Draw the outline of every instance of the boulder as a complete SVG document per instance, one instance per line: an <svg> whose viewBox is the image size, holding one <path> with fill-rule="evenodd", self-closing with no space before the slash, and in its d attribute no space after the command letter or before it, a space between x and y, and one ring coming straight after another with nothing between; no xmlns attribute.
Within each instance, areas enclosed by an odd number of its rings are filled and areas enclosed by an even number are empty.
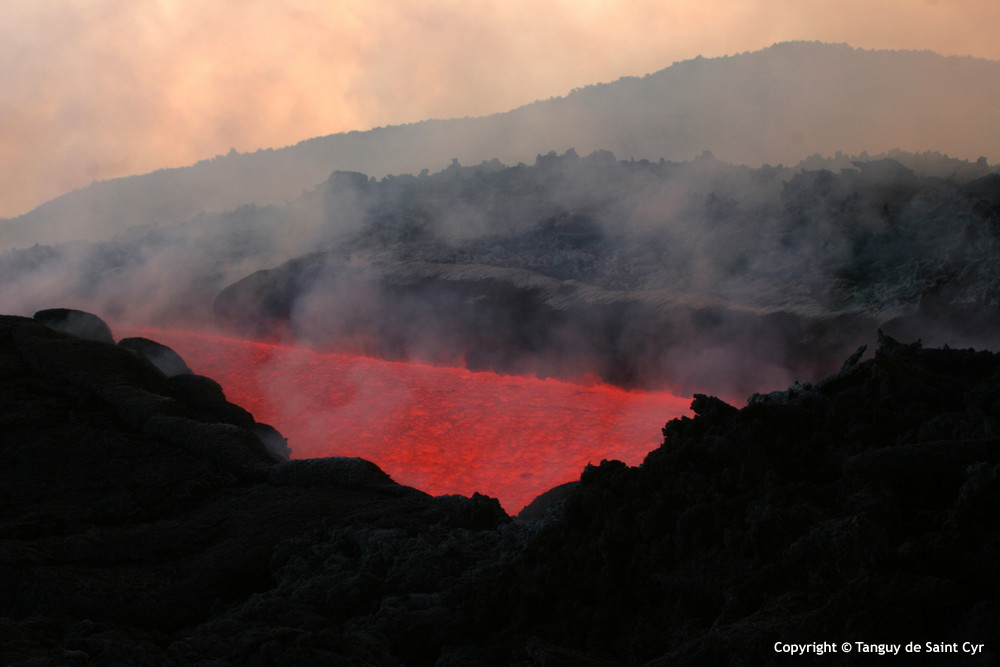
<svg viewBox="0 0 1000 667"><path fill-rule="evenodd" d="M181 356L168 346L143 337L130 337L119 340L118 345L131 351L141 358L145 359L155 366L168 377L184 374L191 374L192 372Z"/></svg>
<svg viewBox="0 0 1000 667"><path fill-rule="evenodd" d="M84 311L62 308L57 308L37 311L33 317L36 321L56 330L87 340L111 343L115 342L110 328L100 317Z"/></svg>

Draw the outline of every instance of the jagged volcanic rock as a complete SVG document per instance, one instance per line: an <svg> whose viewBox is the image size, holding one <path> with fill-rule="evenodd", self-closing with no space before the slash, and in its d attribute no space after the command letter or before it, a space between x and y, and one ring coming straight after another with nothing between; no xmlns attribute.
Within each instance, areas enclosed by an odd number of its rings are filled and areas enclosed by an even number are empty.
<svg viewBox="0 0 1000 667"><path fill-rule="evenodd" d="M741 409L705 395L694 396L694 416L667 423L664 443L637 468L605 460L512 523L491 498L436 498L394 484L372 464L354 458L279 463L255 438L245 416L220 423L155 368L119 346L67 336L26 318L1 317L0 339L0 662L16 664L693 665L778 664L774 642L973 642L986 644L986 653L959 664L995 664L1000 644L1000 355L969 350L927 349L881 337L874 358L853 354L838 375L753 398ZM907 664L941 664L940 655L907 655ZM835 664L866 664L864 658L840 656ZM826 657L797 664L830 664Z"/></svg>
<svg viewBox="0 0 1000 667"><path fill-rule="evenodd" d="M2 518L0 528L0 662L6 664L199 664L201 648L193 649L194 660L170 655L173 640L253 595L275 587L271 563L279 544L325 524L345 526L357 521L369 529L409 526L413 530L442 522L460 528L469 516L491 528L506 519L495 500L436 501L421 492L396 485L372 464L343 458L280 463L257 433L268 428L231 404L227 415L221 393L211 401L190 400L193 392L173 382L192 375L169 378L122 346L68 336L27 318L0 316L0 418ZM341 657L364 651L367 640L340 637L341 631L330 628L332 649L311 654Z"/></svg>

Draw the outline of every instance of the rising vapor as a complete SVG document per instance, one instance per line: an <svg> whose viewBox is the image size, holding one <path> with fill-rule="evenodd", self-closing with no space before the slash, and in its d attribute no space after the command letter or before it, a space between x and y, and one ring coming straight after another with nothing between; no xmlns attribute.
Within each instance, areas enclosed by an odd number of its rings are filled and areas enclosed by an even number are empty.
<svg viewBox="0 0 1000 667"><path fill-rule="evenodd" d="M998 62L917 52L867 51L844 46L796 41L733 57L688 60L641 79L631 77L489 117L424 123L316 138L282 150L227 155L188 167L103 182L55 200L1 226L7 251L0 255L0 310L27 315L56 305L98 313L117 326L200 331L221 327L243 336L380 359L674 392L710 391L733 400L829 374L862 343L874 344L877 331L952 345L996 345L996 168L987 157L999 152L991 110L1000 104ZM287 371L276 391L295 396ZM292 443L293 452L311 451L316 443Z"/></svg>

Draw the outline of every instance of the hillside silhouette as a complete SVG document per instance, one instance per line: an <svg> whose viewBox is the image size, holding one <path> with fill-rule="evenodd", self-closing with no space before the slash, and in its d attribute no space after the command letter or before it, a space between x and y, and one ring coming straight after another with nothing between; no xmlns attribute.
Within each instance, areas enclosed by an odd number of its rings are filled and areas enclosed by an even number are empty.
<svg viewBox="0 0 1000 667"><path fill-rule="evenodd" d="M812 155L882 153L897 148L912 152L935 150L972 161L981 156L1000 161L1000 139L995 128L995 110L1000 104L1000 63L972 58L943 57L930 52L861 50L846 46L796 41L730 57L684 60L658 72L574 90L566 96L538 102L487 117L428 121L309 139L287 148L221 156L186 167L100 182L55 199L18 218L0 222L0 247L109 236L127 227L140 224L163 225L186 220L200 213L230 210L242 205L282 203L322 181L333 170L351 170L375 176L443 169L453 159L468 165L495 158L509 165L532 160L536 154L575 148L583 155L602 148L622 158L688 160L709 149L721 160L752 166L779 164L793 165Z"/></svg>

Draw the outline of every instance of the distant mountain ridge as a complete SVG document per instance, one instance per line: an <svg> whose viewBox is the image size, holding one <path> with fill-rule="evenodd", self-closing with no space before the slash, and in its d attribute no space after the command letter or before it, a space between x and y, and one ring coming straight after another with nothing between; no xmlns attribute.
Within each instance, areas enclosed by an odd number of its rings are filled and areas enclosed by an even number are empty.
<svg viewBox="0 0 1000 667"><path fill-rule="evenodd" d="M941 151L958 158L1000 160L1000 136L996 123L1000 99L1000 62L911 51L870 51L813 42L790 42L735 56L686 60L642 78L631 77L574 90L565 97L536 102L507 112L479 118L437 120L313 138L285 148L222 156L186 167L100 182L59 197L18 218L0 221L0 248L108 236L131 226L173 224L203 213L230 210L245 204L281 203L324 180L334 170L357 170L373 176L443 169L453 158L468 165L495 158L509 164L532 160L538 154L574 148L582 154L603 148L622 158L684 160L707 150L726 161L751 165L794 164L814 154L882 152L897 148L909 151Z"/></svg>

